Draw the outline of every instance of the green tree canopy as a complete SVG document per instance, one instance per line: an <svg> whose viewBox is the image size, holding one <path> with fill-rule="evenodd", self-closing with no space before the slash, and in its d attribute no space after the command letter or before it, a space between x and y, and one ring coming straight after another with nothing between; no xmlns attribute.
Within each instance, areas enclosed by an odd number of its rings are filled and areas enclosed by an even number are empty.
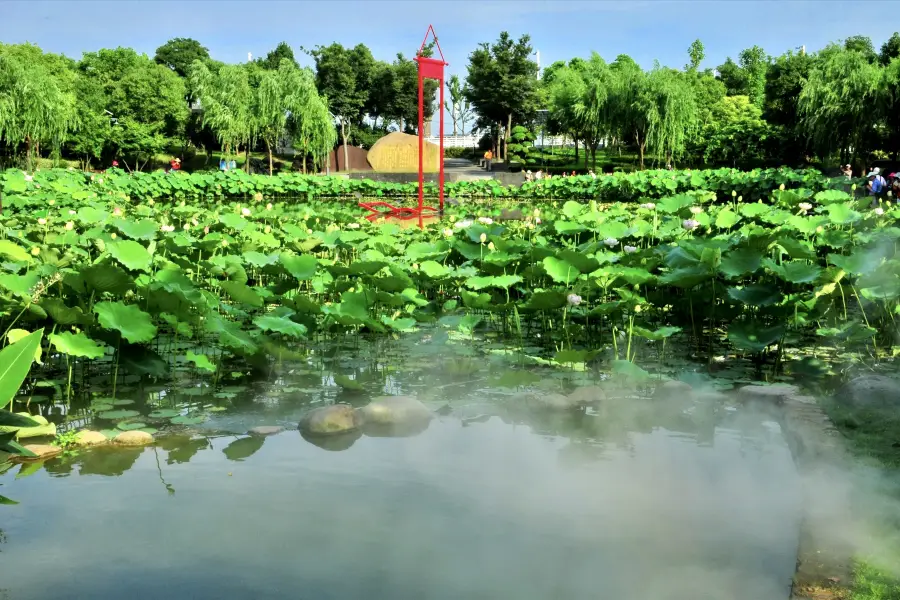
<svg viewBox="0 0 900 600"><path fill-rule="evenodd" d="M191 83L196 92L202 108L202 122L214 132L228 157L237 151L240 146L249 146L253 137L252 106L253 96L250 86L248 69L243 65L223 65L214 74L204 62L197 60L192 66L190 72Z"/></svg>
<svg viewBox="0 0 900 600"><path fill-rule="evenodd" d="M254 62L264 69L269 70L274 70L279 69L283 60L289 60L294 66L299 67L292 49L286 42L282 41L271 51L263 58L259 58Z"/></svg>
<svg viewBox="0 0 900 600"><path fill-rule="evenodd" d="M26 167L32 170L36 156L36 148L41 144L49 144L58 149L77 124L76 99L74 84L75 77L68 60L59 56L43 53L39 47L30 44L16 45L0 45L0 139L15 148L24 142L26 149Z"/></svg>
<svg viewBox="0 0 900 600"><path fill-rule="evenodd" d="M175 38L170 40L163 45L156 49L154 60L157 64L163 65L174 71L181 77L186 78L195 59L203 61L210 58L209 51L196 40L189 38Z"/></svg>
<svg viewBox="0 0 900 600"><path fill-rule="evenodd" d="M480 127L505 124L508 140L513 122L524 123L532 120L539 105L540 100L537 64L531 58L533 52L529 36L523 35L515 42L507 32L503 32L494 44L483 43L470 54L466 82L466 96L480 117Z"/></svg>

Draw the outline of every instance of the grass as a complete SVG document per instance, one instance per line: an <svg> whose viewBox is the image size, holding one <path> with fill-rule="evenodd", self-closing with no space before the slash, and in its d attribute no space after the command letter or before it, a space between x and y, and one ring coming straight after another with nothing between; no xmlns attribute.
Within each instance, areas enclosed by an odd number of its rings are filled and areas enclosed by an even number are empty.
<svg viewBox="0 0 900 600"><path fill-rule="evenodd" d="M900 581L868 562L860 561L854 570L854 582L848 600L900 600Z"/></svg>

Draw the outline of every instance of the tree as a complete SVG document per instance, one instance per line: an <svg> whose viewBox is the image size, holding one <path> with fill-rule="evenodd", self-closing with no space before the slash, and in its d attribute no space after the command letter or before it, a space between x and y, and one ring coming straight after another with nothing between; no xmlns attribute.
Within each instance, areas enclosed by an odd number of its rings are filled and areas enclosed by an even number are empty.
<svg viewBox="0 0 900 600"><path fill-rule="evenodd" d="M538 66L531 58L532 50L529 36L523 35L515 42L507 32L502 32L497 42L493 44L482 43L469 57L465 96L480 116L482 125L489 125L506 123L506 139L510 136L513 121L524 123L533 119L540 98L537 78Z"/></svg>
<svg viewBox="0 0 900 600"><path fill-rule="evenodd" d="M265 58L259 58L254 62L264 69L269 70L278 70L283 60L289 60L295 66L299 67L292 49L286 42L282 41L271 51L267 54Z"/></svg>
<svg viewBox="0 0 900 600"><path fill-rule="evenodd" d="M210 58L208 49L192 38L173 38L157 49L154 58L156 63L167 67L183 78L188 77L190 69L195 60L203 61Z"/></svg>
<svg viewBox="0 0 900 600"><path fill-rule="evenodd" d="M457 75L452 75L447 83L447 88L449 99L445 101L445 108L450 114L453 127L453 136L457 135L458 133L465 134L465 126L468 119L471 108L468 99L466 99L464 86Z"/></svg>
<svg viewBox="0 0 900 600"><path fill-rule="evenodd" d="M591 58L579 69L582 81L581 94L574 107L574 114L578 123L578 128L585 143L586 152L590 150L592 163L596 167L596 150L601 140L611 128L609 116L608 101L611 79L608 67L598 53L593 52Z"/></svg>
<svg viewBox="0 0 900 600"><path fill-rule="evenodd" d="M341 135L344 146L345 164L349 164L349 153L346 147L349 131L351 126L362 122L365 107L368 99L373 67L375 62L368 48L361 44L349 50L336 42L328 46L319 46L308 52L314 59L316 66L316 85L320 94L326 97L328 104L340 123Z"/></svg>
<svg viewBox="0 0 900 600"><path fill-rule="evenodd" d="M688 54L690 60L688 65L686 65L685 70L696 71L703 60L705 56L705 50L702 42L697 38L690 46L688 50Z"/></svg>
<svg viewBox="0 0 900 600"><path fill-rule="evenodd" d="M794 53L790 51L774 59L767 70L765 92L766 98L763 108L763 116L765 121L778 128L781 144L781 156L789 163L800 164L808 153L807 133L802 126L798 103L801 93L815 61L815 57L805 53Z"/></svg>
<svg viewBox="0 0 900 600"><path fill-rule="evenodd" d="M63 57L43 53L39 47L28 44L13 46L0 44L0 139L15 148L22 142L26 147L26 168L30 170L34 167L40 144L50 144L58 149L76 125L76 98L73 87L74 76Z"/></svg>
<svg viewBox="0 0 900 600"><path fill-rule="evenodd" d="M103 109L117 120L108 142L113 155L134 160L139 170L155 155L162 152L182 132L189 111L184 99L186 94L183 80L169 68L155 63L150 58L131 49L117 48L85 53L77 68L82 76L93 80L101 89L103 96Z"/></svg>
<svg viewBox="0 0 900 600"><path fill-rule="evenodd" d="M727 95L747 95L749 91L749 84L746 72L736 63L729 57L723 64L718 66L716 69L719 80L725 85Z"/></svg>
<svg viewBox="0 0 900 600"><path fill-rule="evenodd" d="M799 97L799 108L804 128L819 153L824 157L839 152L841 163L850 162L851 157L867 150L871 144L874 126L880 119L882 74L880 67L869 62L864 53L832 44L821 51L818 62L811 71Z"/></svg>
<svg viewBox="0 0 900 600"><path fill-rule="evenodd" d="M739 54L739 63L741 68L745 75L747 89L747 93L752 103L759 107L763 106L765 99L765 87L766 75L769 59L764 50L760 46L754 46L744 50Z"/></svg>
<svg viewBox="0 0 900 600"><path fill-rule="evenodd" d="M723 98L714 108L709 119L704 124L701 136L703 141L701 151L703 161L707 164L726 164L733 167L751 168L771 160L770 149L772 145L771 141L776 134L776 130L762 119L762 111L745 96L730 96Z"/></svg>
<svg viewBox="0 0 900 600"><path fill-rule="evenodd" d="M658 155L663 154L666 158L667 165L683 153L687 142L698 125L697 116L697 108L692 87L683 73L670 69L656 67L648 76L646 98L643 102L647 115L649 125L647 133L647 144L649 149Z"/></svg>
<svg viewBox="0 0 900 600"><path fill-rule="evenodd" d="M866 61L871 63L876 62L879 58L874 49L872 41L868 36L857 35L848 37L844 42L844 49L862 54Z"/></svg>
<svg viewBox="0 0 900 600"><path fill-rule="evenodd" d="M382 118L382 126L386 128L389 120L396 111L394 106L396 98L395 87L395 73L391 64L383 61L377 61L373 67L368 97L363 110L373 121L373 127L378 128L378 118Z"/></svg>
<svg viewBox="0 0 900 600"><path fill-rule="evenodd" d="M250 87L248 69L243 65L224 65L215 73L211 72L207 65L198 60L192 66L190 72L191 83L196 91L202 107L202 124L214 131L227 157L231 156L241 146L249 146L253 136L252 109L252 92Z"/></svg>
<svg viewBox="0 0 900 600"><path fill-rule="evenodd" d="M890 38L882 45L879 56L879 61L882 66L887 66L895 58L900 57L900 33L894 32Z"/></svg>
<svg viewBox="0 0 900 600"><path fill-rule="evenodd" d="M620 140L632 140L638 150L640 168L644 169L644 159L648 136L651 125L649 114L653 107L653 97L648 76L632 58L627 55L619 55L614 62L610 64L611 84L608 102L610 109L609 115L611 131Z"/></svg>
<svg viewBox="0 0 900 600"><path fill-rule="evenodd" d="M581 101L585 94L586 84L584 74L585 67L583 59L575 58L567 64L561 61L553 64L544 71L542 78L543 87L546 93L549 112L548 127L551 133L571 136L575 142L575 162L579 163L578 144L584 137L581 128L583 124L576 111L578 105Z"/></svg>

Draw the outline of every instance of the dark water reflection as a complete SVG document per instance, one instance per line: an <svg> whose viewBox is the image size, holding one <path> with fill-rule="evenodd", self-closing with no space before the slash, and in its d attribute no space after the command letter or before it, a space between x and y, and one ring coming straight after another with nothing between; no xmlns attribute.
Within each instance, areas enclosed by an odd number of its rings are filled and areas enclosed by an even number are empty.
<svg viewBox="0 0 900 600"><path fill-rule="evenodd" d="M0 507L0 526L7 542L0 547L0 587L11 600L69 598L159 598L460 599L593 599L754 600L786 597L796 555L799 501L796 474L778 426L761 415L743 413L714 402L685 399L611 401L598 410L557 414L530 412L509 401L508 393L474 384L425 393L430 407L450 406L425 429L392 435L374 429L337 437L304 439L295 425L306 404L295 395L317 396L312 380L304 392L281 394L285 381L257 389L191 433L164 437L154 447L134 449L99 448L47 462L39 472L16 480L18 466L0 477L0 491L21 504ZM285 424L284 432L268 436L246 435L251 426Z"/></svg>

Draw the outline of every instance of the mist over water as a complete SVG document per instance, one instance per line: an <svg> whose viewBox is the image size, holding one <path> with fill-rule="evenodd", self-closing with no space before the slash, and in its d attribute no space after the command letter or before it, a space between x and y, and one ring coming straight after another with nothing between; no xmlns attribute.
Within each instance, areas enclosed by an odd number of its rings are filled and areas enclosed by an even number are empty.
<svg viewBox="0 0 900 600"><path fill-rule="evenodd" d="M270 437L245 457L233 451L238 435L165 443L128 454L103 448L82 453L70 463L15 481L12 472L0 477L4 493L21 503L4 509L0 586L12 600L84 597L197 598L498 598L737 599L786 598L795 564L802 497L800 479L778 425L764 414L692 403L682 399L616 403L602 413L525 416L499 409L467 424L456 414L437 418L423 434L405 438L361 436L343 452L313 446L292 428ZM253 406L211 420L206 427L237 431L266 419L290 424L302 407L286 402ZM503 403L482 389L457 387L438 393L461 414L486 411Z"/></svg>

